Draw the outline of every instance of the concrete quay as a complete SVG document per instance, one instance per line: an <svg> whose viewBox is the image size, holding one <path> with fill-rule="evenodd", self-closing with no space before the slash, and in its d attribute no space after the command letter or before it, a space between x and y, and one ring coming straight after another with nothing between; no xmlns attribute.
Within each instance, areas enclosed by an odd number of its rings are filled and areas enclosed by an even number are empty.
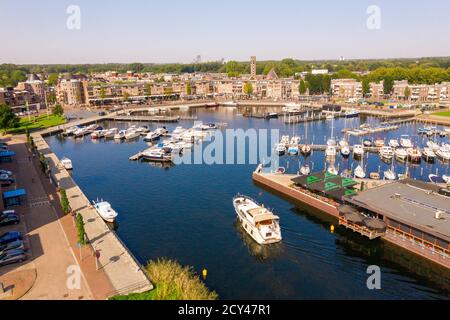
<svg viewBox="0 0 450 320"><path fill-rule="evenodd" d="M38 153L44 155L49 166L51 178L54 184L66 190L67 196L72 210L81 214L84 218L86 234L92 248L100 253L99 261L99 269L102 269L107 276L112 285L113 291L107 294L108 297L120 294L126 294L147 291L153 289L153 285L141 265L119 238L115 232L108 227L108 226L92 206L89 200L84 194L61 164L57 156L53 153L44 139L41 132L32 134Z"/></svg>

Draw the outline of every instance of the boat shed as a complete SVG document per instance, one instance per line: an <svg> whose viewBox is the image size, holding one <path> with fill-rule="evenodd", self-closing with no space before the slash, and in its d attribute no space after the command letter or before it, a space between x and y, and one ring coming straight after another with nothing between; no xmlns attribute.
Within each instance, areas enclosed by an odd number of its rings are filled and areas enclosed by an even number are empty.
<svg viewBox="0 0 450 320"><path fill-rule="evenodd" d="M15 206L21 205L23 199L26 195L26 193L25 189L15 189L17 190L12 190L3 192L3 200L4 206L5 208Z"/></svg>

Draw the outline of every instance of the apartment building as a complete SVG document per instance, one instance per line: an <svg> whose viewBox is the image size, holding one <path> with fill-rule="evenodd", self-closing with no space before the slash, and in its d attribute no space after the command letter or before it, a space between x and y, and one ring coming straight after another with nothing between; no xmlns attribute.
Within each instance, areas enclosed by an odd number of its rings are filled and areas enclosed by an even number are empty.
<svg viewBox="0 0 450 320"><path fill-rule="evenodd" d="M340 98L363 98L362 83L353 79L332 79L331 82L331 89L333 96Z"/></svg>
<svg viewBox="0 0 450 320"><path fill-rule="evenodd" d="M76 79L62 79L58 84L56 88L56 97L58 102L64 105L68 105L72 106L76 105L85 104L86 102L86 97L84 88L83 81Z"/></svg>

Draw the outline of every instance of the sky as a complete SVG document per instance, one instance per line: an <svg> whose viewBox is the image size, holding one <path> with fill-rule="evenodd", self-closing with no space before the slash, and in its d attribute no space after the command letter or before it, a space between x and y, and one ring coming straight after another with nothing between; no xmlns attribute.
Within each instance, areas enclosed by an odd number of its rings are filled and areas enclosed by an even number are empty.
<svg viewBox="0 0 450 320"><path fill-rule="evenodd" d="M134 62L151 63L190 63L200 54L202 61L231 60L246 61L254 54L258 60L279 60L285 58L304 60L337 59L342 56L348 59L399 58L441 56L450 56L450 1L444 0L415 1L411 0L307 0L231 0L227 1L201 0L129 0L125 1L109 0L0 0L0 28L3 38L0 47L0 63L32 64L65 63L130 63ZM78 19L74 12L67 13L68 8L73 5L78 6L80 14ZM379 15L374 11L366 12L372 4L379 8Z"/></svg>

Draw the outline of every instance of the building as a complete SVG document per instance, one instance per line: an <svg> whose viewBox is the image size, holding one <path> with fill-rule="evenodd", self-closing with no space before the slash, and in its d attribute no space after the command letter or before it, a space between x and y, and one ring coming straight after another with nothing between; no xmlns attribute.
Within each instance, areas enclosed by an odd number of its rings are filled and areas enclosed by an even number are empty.
<svg viewBox="0 0 450 320"><path fill-rule="evenodd" d="M250 73L251 77L254 78L256 77L257 71L256 60L256 56L252 56L251 58Z"/></svg>
<svg viewBox="0 0 450 320"><path fill-rule="evenodd" d="M56 88L56 97L58 102L64 105L68 105L72 106L76 105L85 104L86 102L85 90L84 88L83 81L76 79L72 79L68 80L63 78L58 84Z"/></svg>
<svg viewBox="0 0 450 320"><path fill-rule="evenodd" d="M363 98L362 83L353 79L332 79L331 82L331 87L332 95L338 98L352 99L359 98Z"/></svg>

